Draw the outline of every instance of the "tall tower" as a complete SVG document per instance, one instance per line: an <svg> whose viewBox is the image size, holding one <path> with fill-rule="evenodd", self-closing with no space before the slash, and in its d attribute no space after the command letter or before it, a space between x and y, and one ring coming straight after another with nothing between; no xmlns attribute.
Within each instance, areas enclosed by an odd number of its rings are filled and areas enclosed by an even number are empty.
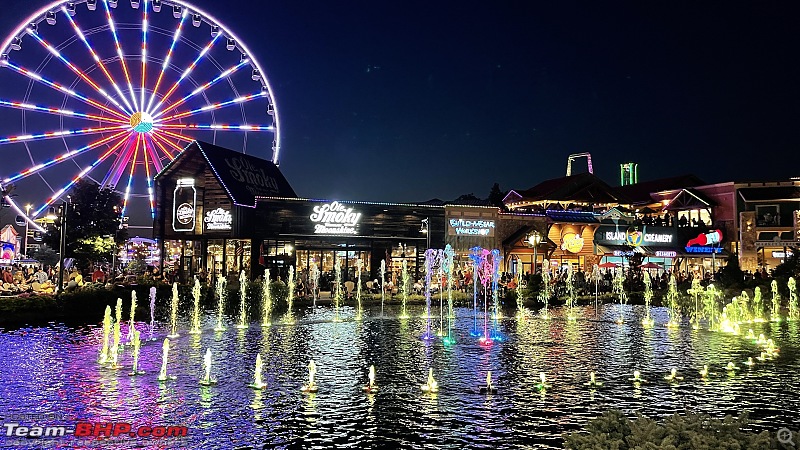
<svg viewBox="0 0 800 450"><path fill-rule="evenodd" d="M633 162L628 162L620 164L620 180L621 186L624 186L638 183L638 164Z"/></svg>

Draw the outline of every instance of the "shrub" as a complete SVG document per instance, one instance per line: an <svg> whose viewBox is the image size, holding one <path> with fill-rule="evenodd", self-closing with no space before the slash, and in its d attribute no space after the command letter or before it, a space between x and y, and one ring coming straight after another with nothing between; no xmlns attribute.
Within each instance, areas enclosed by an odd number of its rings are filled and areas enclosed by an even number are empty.
<svg viewBox="0 0 800 450"><path fill-rule="evenodd" d="M748 417L745 412L737 418L727 416L720 420L705 414L690 413L683 416L675 414L659 422L639 415L635 420L629 420L620 410L611 410L590 421L583 432L565 434L565 448L578 450L591 449L633 450L638 449L688 450L693 449L760 449L783 448L768 431L757 433L743 430L748 426ZM793 444L784 448L794 448Z"/></svg>

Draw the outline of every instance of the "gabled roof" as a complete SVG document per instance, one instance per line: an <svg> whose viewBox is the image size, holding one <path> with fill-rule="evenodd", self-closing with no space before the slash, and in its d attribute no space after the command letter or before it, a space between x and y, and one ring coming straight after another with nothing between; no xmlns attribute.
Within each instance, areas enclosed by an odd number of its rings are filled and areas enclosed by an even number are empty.
<svg viewBox="0 0 800 450"><path fill-rule="evenodd" d="M617 192L629 199L635 204L646 204L654 201L650 194L654 193L684 188L700 186L706 183L693 174L687 174L679 176L657 179L624 186L620 186L616 188Z"/></svg>
<svg viewBox="0 0 800 450"><path fill-rule="evenodd" d="M671 211L676 211L709 208L716 205L716 203L698 191L691 189L681 189L678 193L664 208L664 210Z"/></svg>
<svg viewBox="0 0 800 450"><path fill-rule="evenodd" d="M185 160L199 157L204 159L214 175L229 195L233 203L242 206L255 207L257 196L272 197L297 198L296 194L276 165L270 161L221 147L202 141L193 141L171 162L155 178L161 178L177 170Z"/></svg>
<svg viewBox="0 0 800 450"><path fill-rule="evenodd" d="M527 190L510 190L503 202L525 201L534 202L540 201L561 202L608 203L629 203L627 197L619 193L609 185L591 173L586 172L574 175L546 180Z"/></svg>

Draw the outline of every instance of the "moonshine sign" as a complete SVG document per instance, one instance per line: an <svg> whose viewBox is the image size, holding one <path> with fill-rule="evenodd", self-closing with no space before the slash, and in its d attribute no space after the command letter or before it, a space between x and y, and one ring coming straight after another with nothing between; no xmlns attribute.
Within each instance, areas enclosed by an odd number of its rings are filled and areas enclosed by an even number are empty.
<svg viewBox="0 0 800 450"><path fill-rule="evenodd" d="M352 207L348 207L336 201L315 206L314 205L313 212L308 218L315 224L314 234L348 234L352 235L356 234L356 228L361 217L361 213L355 212Z"/></svg>
<svg viewBox="0 0 800 450"><path fill-rule="evenodd" d="M194 179L188 178L176 180L177 182L173 197L173 216L172 225L174 231L179 232L194 231L195 227L196 191L194 184Z"/></svg>
<svg viewBox="0 0 800 450"><path fill-rule="evenodd" d="M224 231L231 230L232 226L232 217L231 212L222 208L218 208L205 212L204 223L206 231Z"/></svg>

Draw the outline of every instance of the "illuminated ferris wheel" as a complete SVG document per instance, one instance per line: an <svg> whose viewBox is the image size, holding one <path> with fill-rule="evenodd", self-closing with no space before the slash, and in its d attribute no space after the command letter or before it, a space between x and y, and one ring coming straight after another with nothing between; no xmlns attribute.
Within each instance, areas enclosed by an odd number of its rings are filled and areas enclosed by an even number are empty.
<svg viewBox="0 0 800 450"><path fill-rule="evenodd" d="M120 192L124 196L123 217L134 202L154 215L153 177L192 140L199 139L269 159L277 165L280 154L279 122L272 90L263 71L241 40L212 16L181 0L62 0L51 3L28 17L5 39L0 51L0 189L13 186L35 206L24 212L13 198L7 198L12 207L38 229L33 220L81 180L87 179Z"/></svg>

